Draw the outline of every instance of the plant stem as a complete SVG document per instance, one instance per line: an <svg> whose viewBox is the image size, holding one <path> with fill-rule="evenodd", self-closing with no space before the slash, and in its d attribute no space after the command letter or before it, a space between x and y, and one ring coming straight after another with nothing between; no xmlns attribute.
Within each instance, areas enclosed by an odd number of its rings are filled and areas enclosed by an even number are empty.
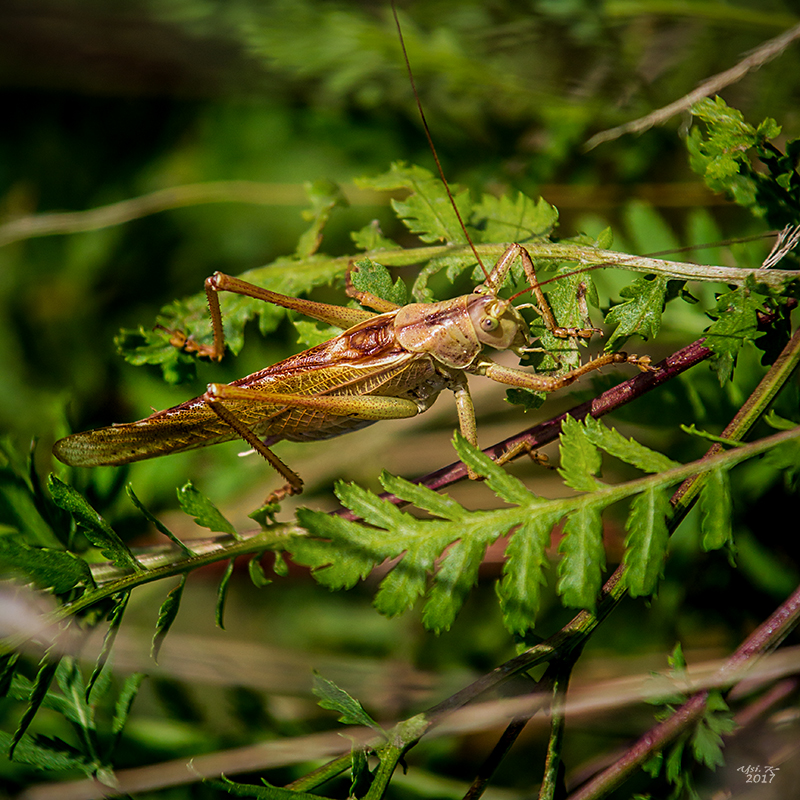
<svg viewBox="0 0 800 800"><path fill-rule="evenodd" d="M707 690L695 695L667 720L649 731L614 764L571 796L569 800L595 800L606 795L653 754L662 750L683 730L702 716L708 697ZM800 363L800 329L798 329L762 380L724 431L722 437L739 442L760 417ZM800 586L786 602L741 645L720 671L720 675L735 671L748 661L754 659L769 647L775 647L800 621ZM692 477L683 482L671 499L676 513L669 525L672 532L689 511L705 483L707 472ZM722 444L714 444L704 456L704 460L717 454L722 448ZM625 568L621 565L616 572Z"/></svg>
<svg viewBox="0 0 800 800"><path fill-rule="evenodd" d="M636 769L655 753L661 751L689 726L702 716L709 694L707 690L696 694L685 703L668 719L653 728L641 737L617 762L594 778L570 796L568 800L597 800L604 797L618 786ZM741 669L744 664L752 664L763 653L778 646L783 639L800 623L800 585L788 599L744 641L718 672L718 679L724 683L727 676L741 680Z"/></svg>
<svg viewBox="0 0 800 800"><path fill-rule="evenodd" d="M572 669L577 653L567 663L561 662L554 665L556 673L553 683L553 697L550 710L551 722L551 728L546 757L544 773L539 795L539 800L552 800L561 794L559 790L560 781L563 782L563 767L561 755L566 722L564 709L566 694Z"/></svg>

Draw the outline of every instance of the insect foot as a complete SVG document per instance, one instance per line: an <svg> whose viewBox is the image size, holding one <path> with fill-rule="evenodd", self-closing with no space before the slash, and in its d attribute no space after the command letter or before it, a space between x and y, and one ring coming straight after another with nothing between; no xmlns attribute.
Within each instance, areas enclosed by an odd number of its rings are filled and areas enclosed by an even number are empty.
<svg viewBox="0 0 800 800"><path fill-rule="evenodd" d="M494 460L497 465L503 466L523 454L527 454L533 462L540 466L550 469L555 469L550 463L547 455L537 451L529 441L523 440L512 445L503 453Z"/></svg>
<svg viewBox="0 0 800 800"><path fill-rule="evenodd" d="M634 364L643 372L655 372L659 369L651 364L652 360L650 356L642 356L640 357L634 354L626 355L626 363Z"/></svg>
<svg viewBox="0 0 800 800"><path fill-rule="evenodd" d="M169 344L188 353L195 353L201 357L218 358L216 348L212 345L202 344L197 342L181 330L177 329L171 329L161 325L156 325L153 329L163 331L169 335Z"/></svg>

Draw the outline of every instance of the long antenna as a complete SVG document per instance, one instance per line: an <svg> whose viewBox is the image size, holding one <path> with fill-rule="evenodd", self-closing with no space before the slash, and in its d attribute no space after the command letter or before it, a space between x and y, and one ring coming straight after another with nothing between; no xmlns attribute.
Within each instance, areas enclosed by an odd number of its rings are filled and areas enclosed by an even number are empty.
<svg viewBox="0 0 800 800"><path fill-rule="evenodd" d="M433 142L419 95L416 86L395 4L395 0L391 0L391 6L410 82L426 137L436 165L438 172L446 191L451 204L469 245L487 280L489 275L466 228L466 227L450 189Z"/></svg>

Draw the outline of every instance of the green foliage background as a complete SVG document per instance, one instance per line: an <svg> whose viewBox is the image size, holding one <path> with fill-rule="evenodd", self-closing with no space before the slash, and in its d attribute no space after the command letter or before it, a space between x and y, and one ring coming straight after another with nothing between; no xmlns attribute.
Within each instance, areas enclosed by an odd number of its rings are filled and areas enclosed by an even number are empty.
<svg viewBox="0 0 800 800"><path fill-rule="evenodd" d="M333 213L321 249L334 256L354 253L349 233L378 218L385 235L411 243L382 195L352 188L355 178L383 173L392 161L431 164L388 7L385 3L230 0L139 0L117 7L85 0L29 0L0 8L6 39L0 62L6 121L0 129L0 180L4 216L89 209L177 185L237 179L261 183L263 203L230 202L177 208L104 230L17 240L0 248L0 427L18 448L37 438L36 463L43 474L51 469L50 444L63 433L141 417L202 392L206 382L239 378L298 349L295 331L284 323L265 340L248 327L242 353L218 366L203 365L188 383L170 387L156 367L129 366L114 350L119 328L149 328L165 303L197 292L215 269L236 274L292 253L306 227L304 182L328 179L342 183L353 204ZM439 2L403 4L401 19L415 78L447 176L477 192L515 190L547 198L560 209L559 236L597 235L610 224L618 250L647 253L764 231L765 223L706 191L690 168L680 120L586 153L582 146L592 134L667 104L799 19L789 2ZM333 595L293 572L277 591L256 588L237 570L230 578L225 634L213 630L217 575L192 575L171 633L201 653L244 640L299 656L308 680L261 680L257 664L226 686L163 669L143 687L114 763L124 768L327 727L329 719L310 710L311 666L348 688L378 719L401 716L420 705L409 676L406 692L359 692L361 669L385 688L386 665L398 662L432 676L441 695L514 654L516 642L504 631L491 580L479 585L449 633L438 638L420 627L420 611L392 620L374 614L372 585ZM784 528L761 524L765 507L775 519L794 514L797 490L752 467L735 478L734 496L751 502L735 521L740 569L732 572L724 554L699 555L698 522L675 544L658 597L649 607L629 600L590 643L585 671L656 668L677 639L687 648L727 652L798 583L798 550ZM117 489L129 480L141 501L184 539L195 527L173 515L176 489L190 476L242 530L275 478L232 445L113 470L70 476L128 544L145 544L152 526ZM290 446L280 452L310 483L301 503L329 509L332 478L374 482L381 467L411 477L427 452L431 469L452 460L450 410L423 418L410 436L374 430L353 444ZM776 118L787 141L800 135L800 51L796 45L722 94L750 123ZM672 390L661 423L689 404L718 433L760 376L759 355L744 352L724 393L708 369ZM414 752L418 772L468 781L473 740L436 741ZM150 636L167 589L156 583L134 594L125 618L133 643ZM677 309L646 350L662 355L696 337L708 320ZM634 717L614 730L583 729L564 756L573 765L639 730ZM521 418L495 386L482 407L481 441L496 441ZM538 779L525 765L542 759L544 740L539 732L506 764L498 782L519 792ZM701 251L706 262L758 266L768 247L762 243ZM552 581L542 592L542 636L558 629L571 615L559 606ZM37 720L41 735L77 741L62 717L45 709ZM17 790L43 778L42 772L4 762L2 776ZM97 723L103 748L114 745L119 708ZM651 445L675 455L674 429L649 432ZM439 797L444 790L419 782L397 792ZM22 495L17 476L5 469L4 497ZM5 703L2 728L13 730L21 706ZM340 284L316 290L317 299L343 302ZM6 499L3 523L20 526L20 509ZM700 456L705 446L699 441L681 450L683 461ZM128 670L156 671L151 662L132 658ZM35 543L52 546L47 530L30 530ZM74 693L75 682L63 667L59 685ZM287 769L269 779L283 784L296 776ZM484 578L496 577L499 564L484 565ZM796 394L779 411L796 414ZM81 774L65 762L59 778ZM616 558L625 533L616 531ZM711 289L700 298L714 308Z"/></svg>

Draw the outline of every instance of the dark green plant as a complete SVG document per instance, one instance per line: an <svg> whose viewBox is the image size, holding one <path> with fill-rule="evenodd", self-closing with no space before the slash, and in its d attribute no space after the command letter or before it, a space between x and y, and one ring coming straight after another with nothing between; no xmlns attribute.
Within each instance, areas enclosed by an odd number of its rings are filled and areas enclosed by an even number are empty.
<svg viewBox="0 0 800 800"><path fill-rule="evenodd" d="M669 538L698 497L702 550L724 549L736 558L730 470L755 457L766 456L774 479L796 485L800 438L796 424L773 416L776 432L742 442L789 378L800 354L796 335L720 439L711 418L695 420L711 431L687 431L734 447L682 463L586 415L582 422L568 415L562 424L558 471L571 496L547 500L457 436L453 444L460 461L473 469L502 503L501 508L472 510L430 487L385 473L379 481L389 496L383 498L353 483L338 482L334 492L350 514L329 514L301 507L293 521L276 522L277 507L260 511L261 531L240 532L190 483L178 490L179 505L200 525L223 534L198 550L176 537L143 506L129 486L130 501L172 543L144 561L78 491L52 475L45 490L11 446L5 448L5 503L14 523L0 540L6 571L55 597L58 605L43 618L55 633L32 681L15 672L18 651L29 637L21 632L4 643L2 683L8 695L28 706L6 742L15 759L43 771L76 769L113 784L113 751L141 678L134 675L121 690L110 734L100 735L94 721L96 703L109 689L108 659L134 587L173 576L180 578L161 606L153 640L154 659L178 614L188 575L205 564L228 563L219 585L216 622L220 625L235 558L247 554L254 585L280 591L278 563L271 579L259 562L267 550L309 568L319 583L333 590L351 588L385 561L391 565L375 591L377 611L390 617L412 609L422 597L422 624L446 636L472 589L487 546L508 536L505 565L495 587L508 633L519 636L521 655L443 702L386 730L374 723L358 701L326 679L316 679L323 707L338 710L344 723L376 728L379 737L284 789L217 781L216 786L239 796L295 797L350 767L359 796L382 797L405 754L456 709L514 675L549 662L540 692L550 684L561 696L570 667L594 630L624 596L647 597L656 592L665 567ZM592 279L611 266L648 273L619 291L622 302L603 311L612 330L606 347L617 348L634 335L653 343L670 318L670 305L692 299L684 289L686 281L724 277L729 286L705 312L713 319L694 358L712 357L720 384L730 382L743 348L757 346L791 307L794 271L712 270L608 251L609 237L552 240L557 214L551 206L522 196L473 200L455 187L460 209L479 254L489 260L511 241L523 241L537 264L569 279L547 286L558 318L569 324L583 313L579 297L597 298ZM403 302L404 288L391 280L385 268L424 262L411 294L423 301L433 299L429 282L452 284L466 271L473 282L482 279L440 184L421 168L395 165L387 175L365 182L370 188L409 191L407 199L393 202L400 219L428 245L404 250L371 225L352 236L366 256L357 278L368 291ZM741 183L760 184L742 202L766 215L795 201L796 187L785 160L767 140L777 132L771 122L754 131L718 102L695 111L710 124L705 137L692 133L692 149L715 188L730 190L741 201ZM245 274L246 279L288 294L307 292L342 275L349 261L317 252L324 226L337 201L336 192L320 186L312 196L311 225L293 256ZM159 318L161 328L121 334L118 345L134 364L159 364L168 380L187 374L195 362L170 344L162 329L180 327L201 341L210 338L202 294L170 305ZM685 768L675 767L690 739L696 761L712 767L722 762L720 734L732 731L721 695L710 695L666 760L667 778L679 788L687 786ZM275 330L283 311L236 296L224 304L227 337L234 354L242 347L246 322L257 317L262 334ZM580 610L574 621L542 644L530 646L545 584L554 582L564 607ZM58 655L74 628L106 625L105 642L86 686L74 659ZM611 507L627 506L623 562L604 587L603 517ZM44 706L64 715L80 733L77 747L29 733L37 711ZM559 713L554 713L552 752L546 762L543 791L547 797L558 791L558 743L565 734ZM742 156L742 130L747 145L768 153L784 173L755 176ZM611 484L599 478L604 455L639 472ZM554 527L563 522L556 577L547 551ZM325 334L305 325L301 334L307 342ZM665 380L679 374L667 361L660 369ZM379 767L370 771L364 754L377 754ZM400 504L412 504L423 516L398 509ZM655 775L659 764L650 760L646 769Z"/></svg>
<svg viewBox="0 0 800 800"><path fill-rule="evenodd" d="M749 663L788 634L797 622L796 576L747 531L743 519L769 490L796 492L798 463L797 390L790 381L800 348L790 320L797 286L797 256L786 251L776 270L756 270L760 258L720 270L611 251L611 230L556 239L557 210L520 192L475 196L452 187L480 257L490 264L512 240L525 243L546 279L549 296L561 324L580 324L589 303L607 326L606 348L682 349L656 373L610 388L598 381L591 395L616 411L625 436L583 403L556 426L539 425L491 449L493 457L515 445L537 446L561 434L557 468L566 497L539 496L521 479L457 437L453 444L461 464L416 483L384 472L378 480L390 498L353 482L338 481L333 490L345 508L333 515L305 507L285 521L274 507L253 512L260 530L240 530L191 482L170 475L182 511L217 537L185 542L139 499L124 477L61 470L41 487L34 461L10 441L3 447L0 559L9 578L54 602L32 630L21 625L1 649L8 772L19 785L41 777L91 776L112 787L122 754L118 744L142 678L138 671L112 690L113 649L136 588L165 579L177 580L157 611L151 656L157 660L199 568L220 564L215 621L222 628L238 556L245 556L252 584L273 594L288 590L287 563L306 565L319 584L333 590L353 588L386 562L379 585L366 584L378 611L391 617L421 609L421 623L449 643L468 609L488 546L506 539L503 570L491 580L497 598L493 634L518 652L431 706L380 725L351 693L319 675L313 693L345 723L370 730L348 753L315 770L273 777L261 786L217 780L212 785L239 796L300 798L347 770L351 796L383 797L401 765L452 713L520 675L536 674L524 684L531 706L522 708L494 749L504 755L532 713L550 707L553 724L542 770L542 798L563 795L564 696L573 666L612 612L621 620L623 598L654 598L659 587L680 585L668 579L670 537L682 523L696 543L684 566L736 562L776 592L776 574L787 586L777 613L740 648L739 663ZM549 127L547 145L530 163L531 181L554 177L585 132L617 114L615 102L572 108L557 89L531 91L548 68L547 47L531 59L529 41L543 24L582 53L608 49L614 26L590 4L537 3L527 26L514 25L517 59L485 35L506 23L506 11L476 3L452 10L433 3L428 27L405 22L416 70L448 77L433 95L457 147L491 139L490 127L521 140L530 119ZM343 10L338 4L234 3L174 22L194 37L212 29L275 68L253 81L289 93L286 75L304 80L304 91L325 107L369 108L384 103L410 106L389 19ZM407 290L386 268L416 268L412 298L424 302L470 290L483 278L438 180L420 167L396 164L388 173L362 180L362 189L396 192L396 217L426 246L410 248L371 223L352 232L362 288L402 304ZM698 104L688 142L693 165L709 184L776 228L798 222L797 140L778 150L774 121L752 126L718 99ZM675 793L694 791L693 773L722 764L722 737L733 730L723 693L742 677L731 670L719 679L720 692L673 692L648 740L629 747L615 776L603 772L577 795L597 798L639 767L664 778ZM337 186L323 180L309 189L310 207L294 253L242 276L286 295L338 289L353 255L326 255L322 237L343 202ZM145 319L145 327L121 332L116 343L130 364L159 369L169 384L191 379L199 365ZM239 355L251 320L265 336L284 326L285 311L239 297L224 301L228 348ZM205 296L201 292L165 306L157 322L210 342ZM577 347L566 351L532 320L544 351L528 357L542 371L567 367L581 357ZM437 491L465 473L465 463L485 480L479 509ZM653 251L661 219L640 209L621 233ZM105 634L95 664L84 678L74 657L85 634L98 628ZM167 536L170 544L154 549L133 547L128 538L133 518ZM723 12L749 24L781 25L781 14L724 5ZM639 176L648 157L645 146L629 155L615 155L615 175ZM602 533L616 521L626 530L614 572ZM303 347L333 334L308 321L291 320ZM493 755L470 776L477 797L500 758ZM544 398L510 390L508 400L524 409L537 408ZM715 374L680 378L684 368L711 358ZM189 702L173 696L171 709L178 722L194 718ZM279 726L250 707L256 737ZM152 13L179 20L182 5L167 3ZM9 243L23 237L11 221L4 231ZM229 745L221 734L204 742L211 748ZM699 521L685 519L698 498ZM559 537L558 556L549 549L553 535ZM524 286L518 272L509 293ZM700 457L706 439L716 451ZM779 411L760 421L769 406Z"/></svg>

